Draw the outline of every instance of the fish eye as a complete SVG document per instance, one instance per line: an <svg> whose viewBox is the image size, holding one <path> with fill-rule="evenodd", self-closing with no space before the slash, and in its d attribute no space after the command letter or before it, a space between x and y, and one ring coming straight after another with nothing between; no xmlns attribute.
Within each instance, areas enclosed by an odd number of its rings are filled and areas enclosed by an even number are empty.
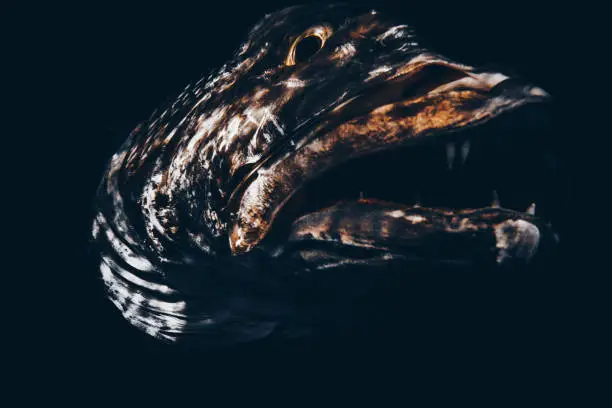
<svg viewBox="0 0 612 408"><path fill-rule="evenodd" d="M323 42L320 38L313 35L303 39L296 45L294 55L294 59L296 63L305 61L315 54L318 50L322 48Z"/></svg>
<svg viewBox="0 0 612 408"><path fill-rule="evenodd" d="M303 33L295 39L290 48L287 57L285 61L285 65L292 66L305 61L312 57L315 54L324 46L327 40L332 35L332 28L326 25L310 27Z"/></svg>

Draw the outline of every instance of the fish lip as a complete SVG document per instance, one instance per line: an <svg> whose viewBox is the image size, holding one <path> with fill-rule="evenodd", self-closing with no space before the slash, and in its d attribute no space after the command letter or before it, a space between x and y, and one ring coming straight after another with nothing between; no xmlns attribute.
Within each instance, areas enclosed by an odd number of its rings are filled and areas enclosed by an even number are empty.
<svg viewBox="0 0 612 408"><path fill-rule="evenodd" d="M493 108L482 117L473 119L456 127L436 129L429 133L447 137L456 131L479 126L483 123L498 117L505 112L526 104L547 102L551 99L549 94L540 88L526 84L518 84L505 76L492 73L475 73L472 67L444 62L449 60L434 59L426 61L423 67L428 67L440 65L462 70L466 74L454 80L439 84L426 92L421 98L425 104L434 99L442 100L460 92L471 92L475 98L486 100L502 95L509 99L514 98L513 103ZM269 174L279 162L277 161L262 172L260 168L252 170L251 175L258 172L258 176L253 180L245 180L242 194L233 194L232 199L237 200L240 204L237 215L232 218L233 225L230 229L229 239L231 251L235 255L247 252L264 238L267 232L245 245L243 238L252 239L245 235L237 238L235 233L240 220L240 216L246 192L262 174ZM316 129L297 145L295 152L317 140L324 133ZM381 109L389 109L406 104L414 103L414 99L403 100L405 99L378 106L367 114L371 114ZM288 196L274 211L268 222L266 228L270 229L275 216L289 198L299 187L282 193ZM386 80L396 81L406 79L408 75L388 76ZM385 150L392 147L388 145L381 145L379 150ZM364 116L359 116L350 120L355 120ZM343 121L340 126L348 122ZM264 220L263 216L258 220Z"/></svg>

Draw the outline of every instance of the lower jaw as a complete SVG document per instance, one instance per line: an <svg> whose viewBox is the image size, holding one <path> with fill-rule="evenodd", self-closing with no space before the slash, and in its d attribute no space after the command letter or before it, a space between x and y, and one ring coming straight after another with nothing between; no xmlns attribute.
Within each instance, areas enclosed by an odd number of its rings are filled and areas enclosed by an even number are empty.
<svg viewBox="0 0 612 408"><path fill-rule="evenodd" d="M376 266L399 262L411 262L423 265L441 265L450 267L491 266L526 266L540 253L556 246L556 235L547 223L531 214L498 207L456 210L405 205L370 199L361 199L356 201L342 202L316 212L304 215L291 223L288 242L279 253L291 253L316 269L355 266Z"/></svg>

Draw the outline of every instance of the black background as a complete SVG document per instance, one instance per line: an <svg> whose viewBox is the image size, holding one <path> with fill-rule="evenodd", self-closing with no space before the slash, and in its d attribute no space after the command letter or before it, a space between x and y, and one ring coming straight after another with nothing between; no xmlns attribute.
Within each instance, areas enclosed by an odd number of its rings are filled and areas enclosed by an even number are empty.
<svg viewBox="0 0 612 408"><path fill-rule="evenodd" d="M28 89L18 87L14 105L25 115L17 120L21 129L37 130L34 139L23 139L39 148L25 163L33 175L22 185L37 185L36 198L27 200L32 230L40 230L40 220L50 221L34 242L26 235L28 260L24 262L26 278L43 301L34 307L30 350L67 359L112 356L115 367L128 366L138 353L177 354L186 359L186 352L163 345L130 327L104 297L100 276L87 251L93 196L107 160L131 129L165 101L177 95L184 86L226 62L259 17L293 2L209 3L202 1L185 4L176 3L113 5L108 4L32 5L16 12L21 22L12 34L17 70L27 74ZM450 312L458 306L452 302L418 310L420 317L405 327L368 332L277 344L251 345L203 352L193 361L202 362L200 374L210 373L215 368L287 366L315 370L318 364L358 367L364 362L377 361L385 371L402 370L416 362L434 372L447 371L451 365L459 376L473 370L481 373L502 371L514 381L525 382L540 390L547 378L555 381L575 374L577 364L588 362L583 346L587 318L577 304L584 295L576 271L580 269L576 260L578 239L572 249L558 278L525 282L535 286L514 299L507 289L501 299L514 303L503 306L495 294L480 297L469 309L473 317ZM368 3L374 8L402 14L415 26L425 45L449 57L472 65L493 64L504 66L544 88L555 97L562 129L557 140L567 150L576 148L571 142L570 106L576 87L569 58L578 40L566 22L572 12L560 3L510 2L375 2ZM32 169L32 162L41 163L42 168Z"/></svg>

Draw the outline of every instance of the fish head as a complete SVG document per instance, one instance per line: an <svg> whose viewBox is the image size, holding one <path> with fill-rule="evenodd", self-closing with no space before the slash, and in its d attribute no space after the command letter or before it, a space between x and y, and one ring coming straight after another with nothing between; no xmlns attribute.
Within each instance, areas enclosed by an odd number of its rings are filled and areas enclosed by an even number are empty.
<svg viewBox="0 0 612 408"><path fill-rule="evenodd" d="M262 109L267 113L258 115L259 126L246 134L242 151L248 159L233 167L231 194L222 209L228 220L228 240L233 255L244 254L259 246L279 224L292 224L268 241L277 249L287 243L321 242L336 247L356 247L374 251L377 259L407 258L405 251L433 250L440 240L463 248L465 261L480 257L479 248L487 248L498 265L514 260L529 261L536 252L542 236L555 236L545 222L535 217L528 201L523 208L505 208L495 204L495 176L483 182L482 174L502 174L500 183L507 199L517 191L536 189L523 153L537 146L548 121L549 94L541 88L501 72L480 69L451 59L422 47L414 29L399 18L373 10L344 6L305 7L290 8L266 17L253 31L241 51L251 57L270 50L255 66L246 109ZM436 198L430 204L419 199L422 187ZM526 178L529 182L505 189L511 178ZM455 199L449 196L470 196L476 188L479 201ZM460 251L449 254L438 253L434 258L454 260ZM507 230L512 229L516 242L508 245ZM470 150L479 152L481 157L467 161ZM255 159L246 151L260 147ZM329 191L352 190L329 196Z"/></svg>
<svg viewBox="0 0 612 408"><path fill-rule="evenodd" d="M361 7L342 5L293 6L267 15L254 26L229 63L184 90L172 103L136 128L111 159L99 189L93 235L102 251L101 271L111 299L130 323L165 341L198 337L204 343L224 343L265 337L296 314L298 300L316 298L301 291L309 288L312 276L338 276L330 271L359 269L378 272L390 265L399 265L403 274L431 266L512 268L526 265L557 245L558 237L545 215L558 198L543 191L552 185L546 150L554 141L547 133L551 97L545 90L499 70L481 69L453 60L422 46L414 28L400 17ZM344 279L340 287L359 286Z"/></svg>

